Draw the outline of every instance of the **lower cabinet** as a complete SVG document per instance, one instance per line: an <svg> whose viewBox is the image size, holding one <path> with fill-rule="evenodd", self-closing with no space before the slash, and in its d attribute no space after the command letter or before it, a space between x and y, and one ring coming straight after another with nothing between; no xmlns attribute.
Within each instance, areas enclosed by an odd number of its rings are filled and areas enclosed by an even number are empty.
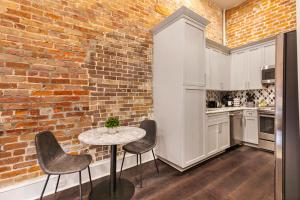
<svg viewBox="0 0 300 200"><path fill-rule="evenodd" d="M186 88L184 91L184 116L185 132L183 140L183 166L188 166L193 164L205 158L204 139L205 117L206 116L202 114L205 112L205 90L191 89Z"/></svg>
<svg viewBox="0 0 300 200"><path fill-rule="evenodd" d="M208 157L213 155L223 150L224 150L230 146L230 136L229 117L229 113L228 112L224 113L216 114L211 114L207 115L207 129L205 137L206 144L205 142L206 148L206 156Z"/></svg>
<svg viewBox="0 0 300 200"><path fill-rule="evenodd" d="M243 116L244 114L244 123L244 142L255 144L257 145L258 143L258 120L257 111L255 110L245 110Z"/></svg>
<svg viewBox="0 0 300 200"><path fill-rule="evenodd" d="M219 124L216 122L208 122L207 130L206 135L206 144L205 142L206 148L206 155L209 156L214 154L218 152L218 140L219 128Z"/></svg>
<svg viewBox="0 0 300 200"><path fill-rule="evenodd" d="M229 146L230 148L230 131L229 118L228 121L227 120L220 123L219 124L220 132L219 130L218 142L219 140L218 148L219 150L223 150L228 148Z"/></svg>

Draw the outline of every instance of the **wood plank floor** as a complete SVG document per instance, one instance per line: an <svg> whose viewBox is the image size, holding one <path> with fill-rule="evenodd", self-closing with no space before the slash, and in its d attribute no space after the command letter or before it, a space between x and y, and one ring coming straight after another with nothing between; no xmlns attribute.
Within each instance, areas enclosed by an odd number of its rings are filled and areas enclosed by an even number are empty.
<svg viewBox="0 0 300 200"><path fill-rule="evenodd" d="M143 164L143 170L144 180L143 188L136 187L135 194L133 200L175 200L179 199L196 200L274 200L274 173L275 167L273 154L244 146L225 153L219 156L197 166L183 173L179 172L162 162L158 161L161 175L157 176L153 161ZM65 200L72 200L79 199L79 192L78 187L74 187L59 193L45 197L44 200L52 200L56 199ZM122 177L127 178L138 186L138 174L135 167L124 171ZM84 199L88 199L89 185L85 184L83 188L84 192ZM105 179L96 180L94 184Z"/></svg>

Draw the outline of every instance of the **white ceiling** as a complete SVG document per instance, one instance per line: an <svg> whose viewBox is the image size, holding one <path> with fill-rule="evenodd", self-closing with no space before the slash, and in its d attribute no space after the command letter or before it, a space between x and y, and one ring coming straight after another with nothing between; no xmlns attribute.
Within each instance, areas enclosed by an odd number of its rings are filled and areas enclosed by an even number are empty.
<svg viewBox="0 0 300 200"><path fill-rule="evenodd" d="M247 0L212 0L217 4L223 9L229 9L234 7L244 2L245 1Z"/></svg>

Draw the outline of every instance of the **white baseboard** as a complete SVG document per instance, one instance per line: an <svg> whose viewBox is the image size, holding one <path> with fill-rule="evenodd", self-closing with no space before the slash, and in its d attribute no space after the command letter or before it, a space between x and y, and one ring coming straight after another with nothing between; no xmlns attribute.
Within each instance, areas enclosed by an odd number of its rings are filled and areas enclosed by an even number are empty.
<svg viewBox="0 0 300 200"><path fill-rule="evenodd" d="M46 180L46 176L36 178L17 184L0 189L0 199L7 200L33 200L39 198ZM93 180L109 175L110 167L110 161L111 160L108 159L97 162L90 165L91 171L91 175ZM62 175L59 184L58 191L64 190L74 186L79 185L79 180L78 173ZM44 196L54 193L57 179L57 176L53 176L50 177ZM123 169L126 169L131 167L136 166L136 156L131 154L127 154L124 164ZM151 152L149 152L142 155L143 164L144 163L154 159L153 158ZM82 172L82 182L84 183L89 181L87 169ZM117 167L117 171L120 171L121 161L122 157L118 157Z"/></svg>

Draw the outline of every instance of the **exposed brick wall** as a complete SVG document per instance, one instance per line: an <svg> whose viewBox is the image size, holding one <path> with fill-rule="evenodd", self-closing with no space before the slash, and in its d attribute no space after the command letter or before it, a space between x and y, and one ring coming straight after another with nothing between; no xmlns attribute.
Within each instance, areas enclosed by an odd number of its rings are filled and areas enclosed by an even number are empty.
<svg viewBox="0 0 300 200"><path fill-rule="evenodd" d="M296 0L247 0L247 1L236 7L226 11L226 29L227 45L230 47L236 47L254 41L273 36L281 32L283 32L296 29Z"/></svg>
<svg viewBox="0 0 300 200"><path fill-rule="evenodd" d="M35 134L40 131L47 130L53 131L65 150L75 154L86 152L91 154L96 161L109 157L108 147L90 147L80 144L76 137L83 131L95 127L102 126L105 119L111 115L119 117L122 125L136 125L145 117L149 117L152 112L152 36L149 31L152 27L165 17L155 11L156 0L49 0L0 0L0 15L0 147L0 187L2 187L42 175L37 163L34 142ZM222 37L222 19L221 10L209 0L193 1L192 5L187 1L159 0L160 4L173 11L185 4L211 21L207 32L207 37L221 43Z"/></svg>

